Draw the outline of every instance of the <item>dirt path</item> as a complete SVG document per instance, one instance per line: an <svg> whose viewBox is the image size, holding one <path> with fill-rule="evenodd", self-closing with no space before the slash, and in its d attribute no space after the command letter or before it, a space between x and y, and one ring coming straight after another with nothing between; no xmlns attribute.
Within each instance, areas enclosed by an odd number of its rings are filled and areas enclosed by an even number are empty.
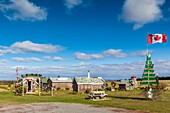
<svg viewBox="0 0 170 113"><path fill-rule="evenodd" d="M10 105L0 105L0 113L145 113L147 112L139 111L132 111L123 109L113 108L102 107L89 105L80 104L66 103L33 103L31 104L26 104Z"/></svg>

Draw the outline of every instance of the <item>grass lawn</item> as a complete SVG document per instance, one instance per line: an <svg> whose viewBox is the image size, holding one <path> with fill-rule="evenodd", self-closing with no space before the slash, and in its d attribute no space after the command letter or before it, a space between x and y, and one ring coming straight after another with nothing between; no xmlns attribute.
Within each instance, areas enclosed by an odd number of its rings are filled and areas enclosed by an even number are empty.
<svg viewBox="0 0 170 113"><path fill-rule="evenodd" d="M38 95L25 95L24 97L20 96L16 96L9 92L4 92L0 93L0 104L21 104L26 103L45 102L60 102L75 103L79 103L97 105L102 106L119 108L123 108L131 110L143 110L152 112L169 113L170 111L170 91L167 91L162 94L162 98L159 100L153 100L155 101L150 100L146 100L140 95L140 91L123 91L111 92L107 92L108 96L107 99L109 100L98 101L94 101L84 98L87 98L87 94L79 94L81 93L74 94L70 91L56 91L54 94L54 96L50 96L50 94L41 94L43 95L39 97Z"/></svg>

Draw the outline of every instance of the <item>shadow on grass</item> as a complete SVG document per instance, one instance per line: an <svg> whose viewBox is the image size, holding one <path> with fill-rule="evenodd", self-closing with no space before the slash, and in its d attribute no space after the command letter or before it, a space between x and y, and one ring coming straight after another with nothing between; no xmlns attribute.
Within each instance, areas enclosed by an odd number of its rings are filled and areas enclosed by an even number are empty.
<svg viewBox="0 0 170 113"><path fill-rule="evenodd" d="M126 99L139 100L148 100L146 98L142 98L132 97L126 97L114 96L108 96L109 98L113 98Z"/></svg>
<svg viewBox="0 0 170 113"><path fill-rule="evenodd" d="M86 100L90 100L90 98L88 97L86 98L84 99Z"/></svg>

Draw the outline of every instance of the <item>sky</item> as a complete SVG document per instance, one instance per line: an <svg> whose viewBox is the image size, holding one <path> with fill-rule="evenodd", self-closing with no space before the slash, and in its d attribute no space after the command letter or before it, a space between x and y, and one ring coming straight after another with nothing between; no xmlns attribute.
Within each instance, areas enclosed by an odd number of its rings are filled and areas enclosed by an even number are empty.
<svg viewBox="0 0 170 113"><path fill-rule="evenodd" d="M59 76L72 78L76 76L86 76L89 69L92 77L102 77L105 79L127 79L134 75L141 79L144 68L146 59L147 35L149 34L162 33L170 36L169 28L170 24L170 0L0 0L0 80L16 80L16 66L19 70L18 73L19 75L31 73L37 73L47 77L55 77ZM149 53L151 54L155 72L160 76L170 76L170 49L169 40L165 43L148 44Z"/></svg>

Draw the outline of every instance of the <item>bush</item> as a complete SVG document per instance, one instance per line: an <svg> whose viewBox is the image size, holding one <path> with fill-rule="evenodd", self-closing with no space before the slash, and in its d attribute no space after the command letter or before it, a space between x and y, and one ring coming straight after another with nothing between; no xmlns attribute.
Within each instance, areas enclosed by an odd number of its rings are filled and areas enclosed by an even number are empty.
<svg viewBox="0 0 170 113"><path fill-rule="evenodd" d="M91 90L92 89L87 89L86 88L85 93L89 93Z"/></svg>
<svg viewBox="0 0 170 113"><path fill-rule="evenodd" d="M160 83L156 85L151 85L153 97L152 96L152 100L155 100L160 98L162 93L163 93L163 90L164 92L167 86L168 85L164 83ZM144 95L147 99L148 97L148 92L150 88L149 87L149 86L145 88L144 89L142 93L142 95Z"/></svg>
<svg viewBox="0 0 170 113"><path fill-rule="evenodd" d="M65 88L65 90L70 90L70 88Z"/></svg>
<svg viewBox="0 0 170 113"><path fill-rule="evenodd" d="M58 87L57 90L60 90L62 88Z"/></svg>
<svg viewBox="0 0 170 113"><path fill-rule="evenodd" d="M8 87L11 87L11 83L10 84L9 82Z"/></svg>
<svg viewBox="0 0 170 113"><path fill-rule="evenodd" d="M111 91L111 87L108 87L104 90L108 91Z"/></svg>
<svg viewBox="0 0 170 113"><path fill-rule="evenodd" d="M17 93L18 92L19 94L23 94L22 93L23 86L19 86L18 89ZM24 93L26 93L26 87L24 87Z"/></svg>
<svg viewBox="0 0 170 113"><path fill-rule="evenodd" d="M153 91L153 99L159 99L160 98L162 93L163 93L163 90L164 92L167 86L167 84L163 83L159 83L158 85L154 86L152 86L153 90L152 93Z"/></svg>

